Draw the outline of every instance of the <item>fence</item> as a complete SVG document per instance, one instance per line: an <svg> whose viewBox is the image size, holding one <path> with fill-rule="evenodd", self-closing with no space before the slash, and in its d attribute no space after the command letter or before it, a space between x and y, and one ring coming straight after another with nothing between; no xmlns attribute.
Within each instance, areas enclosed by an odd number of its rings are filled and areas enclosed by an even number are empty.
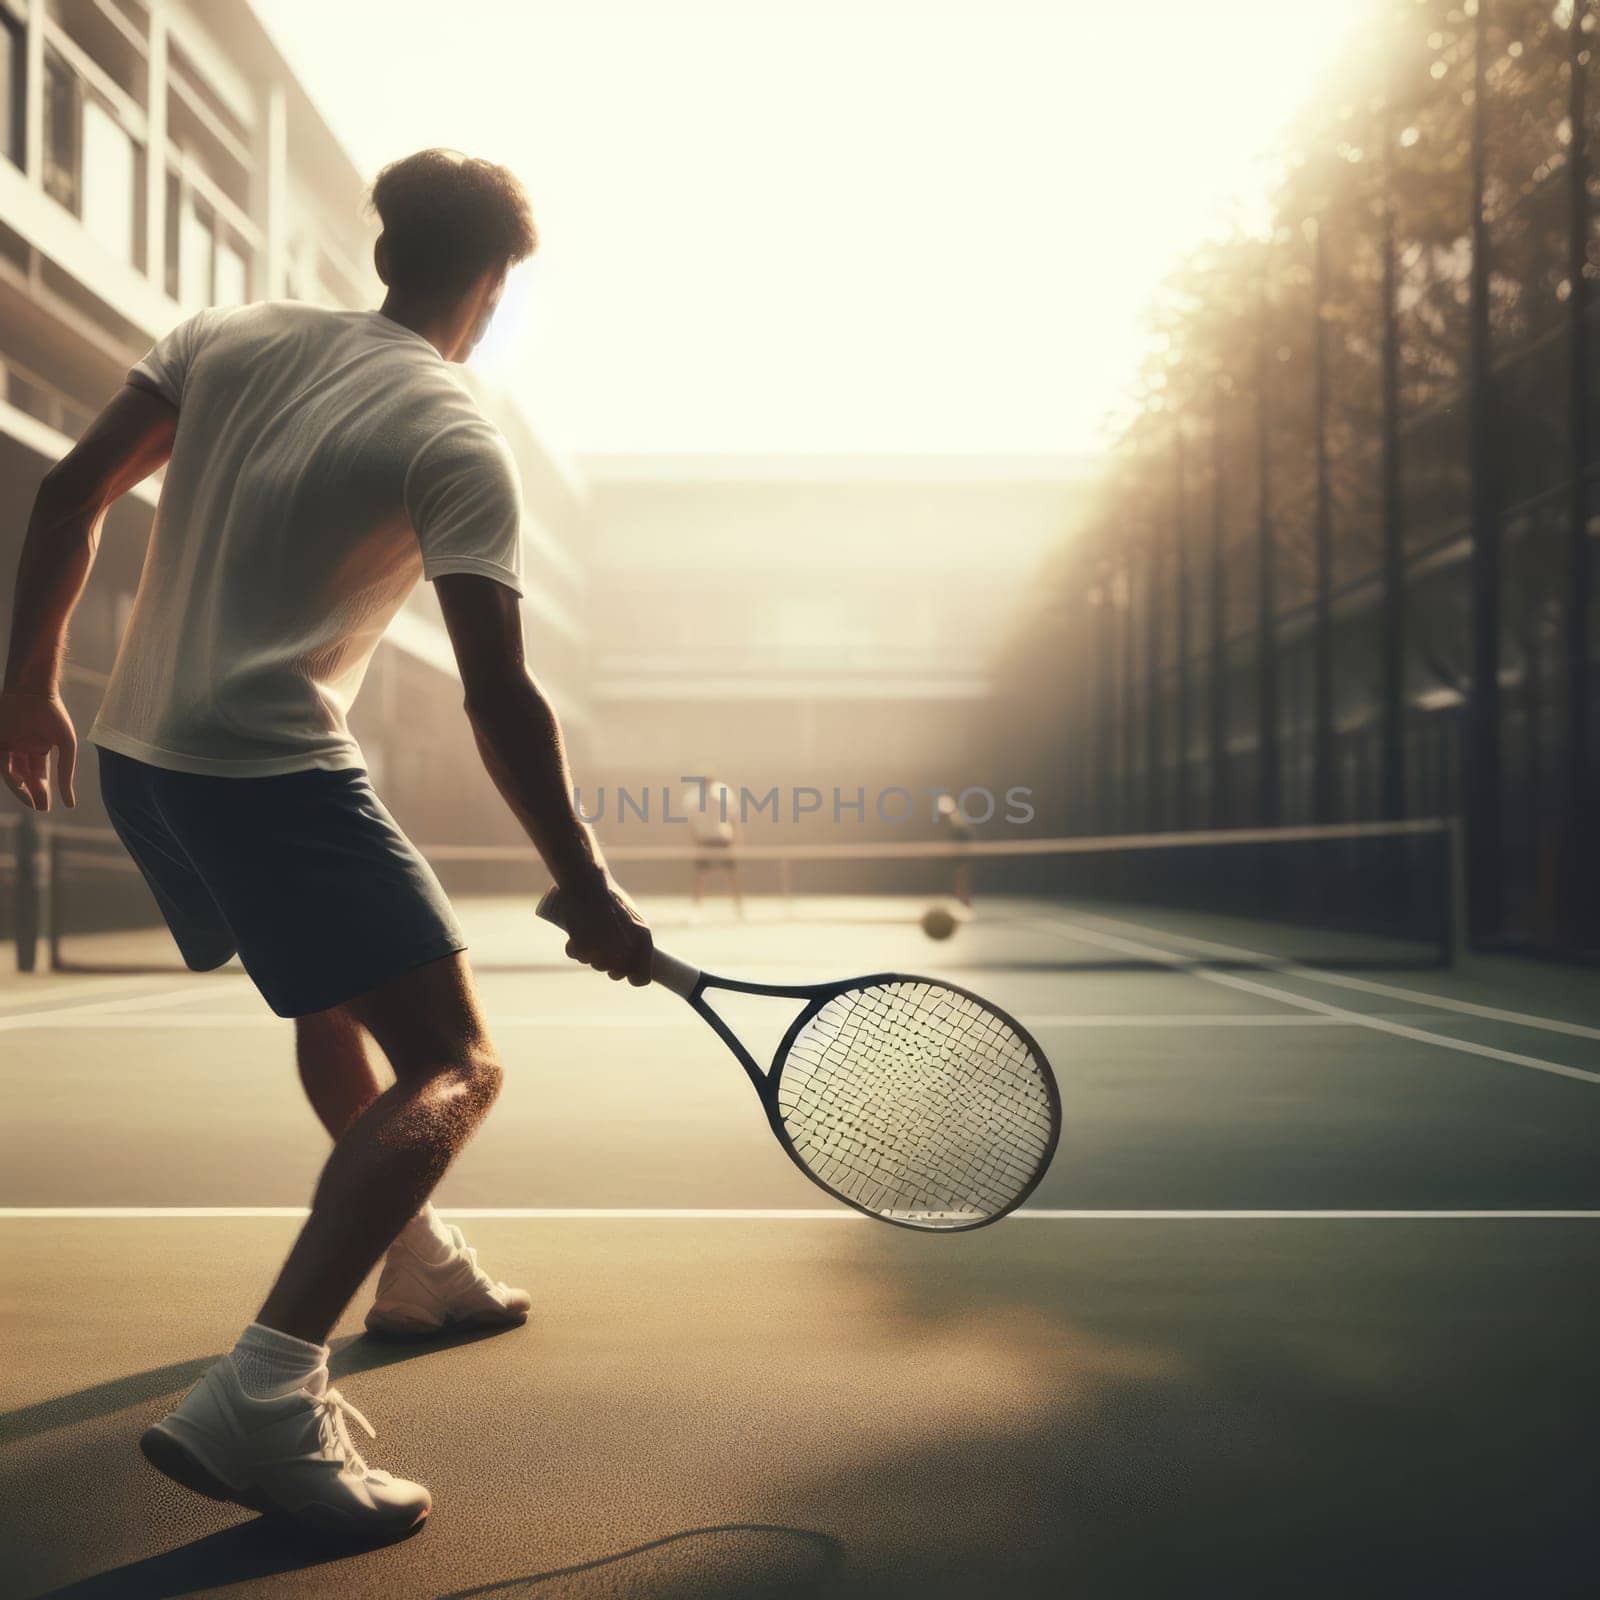
<svg viewBox="0 0 1600 1600"><path fill-rule="evenodd" d="M1018 710L1007 736L1059 760L1062 796L1053 831L1237 826L1451 814L1465 817L1472 932L1478 943L1516 942L1570 951L1600 947L1595 751L1600 742L1595 540L1600 534L1600 319L1597 315L1595 3L1478 0L1476 9L1426 0L1383 11L1357 39L1286 144L1270 228L1205 247L1172 274L1154 314L1157 349L1143 373L1140 407L1084 525L1047 575L1042 606L1019 632L1005 681Z"/></svg>

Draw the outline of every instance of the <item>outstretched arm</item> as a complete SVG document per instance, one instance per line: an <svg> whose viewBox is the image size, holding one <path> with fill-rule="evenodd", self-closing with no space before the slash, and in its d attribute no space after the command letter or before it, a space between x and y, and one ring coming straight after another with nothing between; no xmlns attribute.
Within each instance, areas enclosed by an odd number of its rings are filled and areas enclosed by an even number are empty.
<svg viewBox="0 0 1600 1600"><path fill-rule="evenodd" d="M49 754L56 751L58 780L66 805L73 806L76 735L59 693L60 666L70 618L92 569L104 516L111 503L167 461L177 426L177 409L147 389L128 383L113 397L73 449L45 474L34 503L19 562L4 687L0 695L0 774L11 791L36 811L50 809Z"/></svg>
<svg viewBox="0 0 1600 1600"><path fill-rule="evenodd" d="M466 710L487 772L535 845L562 891L569 936L568 955L638 985L649 983L652 941L641 915L609 877L597 842L576 812L560 726L553 708L525 667L519 597L493 578L458 572L439 576L435 584L462 678Z"/></svg>

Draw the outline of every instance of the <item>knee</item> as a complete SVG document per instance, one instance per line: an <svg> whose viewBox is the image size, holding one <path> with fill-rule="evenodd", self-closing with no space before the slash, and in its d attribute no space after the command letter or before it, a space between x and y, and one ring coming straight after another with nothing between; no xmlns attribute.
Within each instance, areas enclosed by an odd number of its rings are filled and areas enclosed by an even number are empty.
<svg viewBox="0 0 1600 1600"><path fill-rule="evenodd" d="M499 1094L504 1078L504 1069L496 1053L487 1045L475 1044L453 1052L449 1061L426 1072L432 1092L443 1101L452 1103L470 1115L480 1116L487 1112Z"/></svg>
<svg viewBox="0 0 1600 1600"><path fill-rule="evenodd" d="M487 1110L499 1095L504 1081L504 1068L496 1053L491 1048L479 1046L473 1050L463 1068L468 1093Z"/></svg>

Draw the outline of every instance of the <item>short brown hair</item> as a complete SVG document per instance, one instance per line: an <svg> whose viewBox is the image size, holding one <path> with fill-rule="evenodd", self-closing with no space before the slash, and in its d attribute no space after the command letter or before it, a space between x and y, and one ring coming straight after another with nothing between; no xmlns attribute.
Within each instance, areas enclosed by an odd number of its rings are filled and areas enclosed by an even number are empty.
<svg viewBox="0 0 1600 1600"><path fill-rule="evenodd" d="M380 219L385 250L385 280L392 289L428 296L447 296L462 293L486 271L520 262L534 252L538 239L529 199L518 178L506 168L450 149L426 149L383 167L371 189L370 206Z"/></svg>

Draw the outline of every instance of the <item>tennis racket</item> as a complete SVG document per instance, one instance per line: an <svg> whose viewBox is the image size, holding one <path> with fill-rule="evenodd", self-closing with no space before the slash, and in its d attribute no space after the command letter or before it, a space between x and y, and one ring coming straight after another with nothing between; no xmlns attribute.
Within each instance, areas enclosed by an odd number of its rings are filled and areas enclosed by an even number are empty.
<svg viewBox="0 0 1600 1600"><path fill-rule="evenodd" d="M652 980L686 1000L728 1046L751 1080L776 1138L802 1172L830 1195L872 1218L925 1232L960 1232L992 1223L1018 1207L1043 1177L1058 1142L1061 1114L1059 1092L1043 1050L1020 1023L973 993L934 979L889 973L798 987L748 982L707 973L657 948L653 955ZM706 998L718 991L794 999L801 1007L765 1070ZM538 905L538 916L564 929L559 890L551 890Z"/></svg>

